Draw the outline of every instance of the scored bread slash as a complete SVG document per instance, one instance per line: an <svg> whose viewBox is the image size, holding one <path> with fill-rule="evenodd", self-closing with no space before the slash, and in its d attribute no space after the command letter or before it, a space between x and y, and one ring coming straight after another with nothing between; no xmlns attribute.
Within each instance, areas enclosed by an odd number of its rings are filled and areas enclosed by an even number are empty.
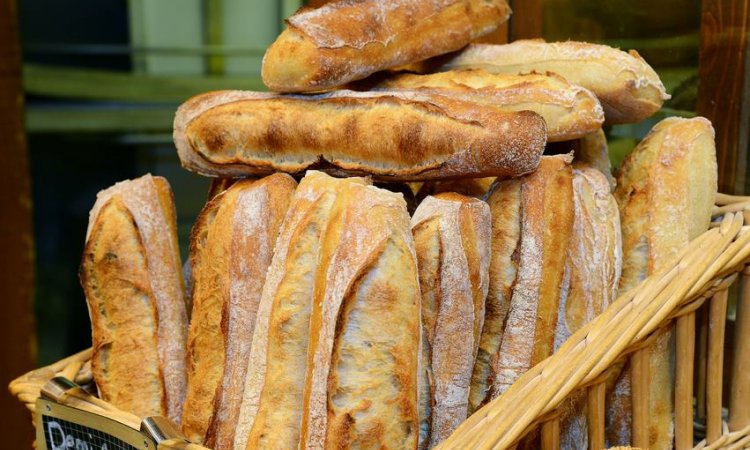
<svg viewBox="0 0 750 450"><path fill-rule="evenodd" d="M454 70L426 75L404 74L386 79L375 86L375 90L410 90L448 96L456 99L480 104L496 108L501 111L534 111L543 117L547 125L548 142L566 141L581 138L600 129L604 121L604 111L594 94L582 87L570 84L563 78L554 74L526 74L522 75L508 74L494 74L481 69Z"/></svg>
<svg viewBox="0 0 750 450"><path fill-rule="evenodd" d="M553 72L563 77L572 84L581 86L593 92L598 98L604 108L607 124L636 123L651 116L660 109L664 101L670 98L656 72L634 51L626 52L604 45L572 41L548 43L541 40L520 40L509 44L500 45L490 44L471 44L444 63L440 70L480 68L489 72L514 74L535 72L540 73Z"/></svg>
<svg viewBox="0 0 750 450"><path fill-rule="evenodd" d="M442 0L434 1L412 0L340 0L331 2L317 9L304 8L287 19L287 27L265 53L262 66L262 80L271 90L279 92L310 92L328 90L354 80L358 80L378 71L415 62L460 49L473 40L491 32L508 19L511 10L505 0Z"/></svg>
<svg viewBox="0 0 750 450"><path fill-rule="evenodd" d="M515 177L536 170L546 142L546 125L542 117L530 111L502 112L490 107L427 93L407 92L363 92L343 91L313 96L290 96L238 91L222 91L195 96L178 109L174 124L174 139L183 167L210 176L237 177L266 174L276 171L299 173L315 168L337 175L370 175L379 180L398 181L500 176Z"/></svg>

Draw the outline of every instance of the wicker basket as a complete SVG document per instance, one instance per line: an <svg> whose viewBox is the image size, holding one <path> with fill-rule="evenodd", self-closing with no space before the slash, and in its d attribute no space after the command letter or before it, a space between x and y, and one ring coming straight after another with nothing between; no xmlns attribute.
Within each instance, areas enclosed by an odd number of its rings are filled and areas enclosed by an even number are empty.
<svg viewBox="0 0 750 450"><path fill-rule="evenodd" d="M525 374L502 396L491 402L466 420L439 448L444 449L508 449L528 433L541 426L542 449L559 449L560 426L557 409L567 397L581 389L587 389L589 448L604 449L604 381L607 369L630 357L633 365L633 446L647 448L648 416L646 412L648 374L637 361L647 355L649 343L665 328L675 322L677 346L675 382L675 449L733 449L750 448L750 269L745 268L750 259L750 224L750 197L735 197L718 194L715 214L724 216L711 229L693 241L665 270L650 277L636 288L622 295L605 312L572 336L558 351ZM31 372L10 383L11 392L34 413L34 403L39 396L41 387L56 375L61 375L84 386L93 384L89 362L91 351L87 350L49 366ZM740 284L735 331L735 353L731 379L728 423L722 420L723 356L728 289L738 279ZM99 400L74 399L77 406L124 422L138 419ZM693 448L694 431L702 427L705 418L705 439ZM698 339L699 376L694 384L696 331ZM696 313L701 307L707 320L696 325ZM694 396L697 406L698 423L694 422ZM203 447L189 445L195 450Z"/></svg>

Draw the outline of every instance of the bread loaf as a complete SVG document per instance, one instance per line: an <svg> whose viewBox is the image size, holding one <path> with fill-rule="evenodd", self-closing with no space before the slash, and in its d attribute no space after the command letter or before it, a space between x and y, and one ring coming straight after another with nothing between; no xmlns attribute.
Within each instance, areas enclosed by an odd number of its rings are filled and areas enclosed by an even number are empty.
<svg viewBox="0 0 750 450"><path fill-rule="evenodd" d="M91 211L80 275L92 323L92 339L93 343L92 370L101 398L117 407L142 417L161 415L179 422L185 390L185 343L187 328L187 318L176 228L176 216L171 191L165 179L147 175L137 179L120 182L98 194L96 203Z"/></svg>
<svg viewBox="0 0 750 450"><path fill-rule="evenodd" d="M572 172L569 155L543 157L539 170L522 178L495 182L487 200L492 213L492 250L489 291L486 304L485 321L472 381L470 407L473 413L484 401L500 396L521 374L552 353L565 266L565 257L573 222L573 199Z"/></svg>
<svg viewBox="0 0 750 450"><path fill-rule="evenodd" d="M514 176L530 172L536 168L546 139L546 128L542 117L530 112L503 113L493 109L436 95L403 92L389 93L368 93L345 91L315 96L284 96L251 92L228 91L210 93L195 97L181 106L176 114L174 138L182 164L188 169L208 176L244 176L270 173L276 170L295 173L311 168L319 168L337 174L370 174L379 179L394 181L493 176Z"/></svg>
<svg viewBox="0 0 750 450"><path fill-rule="evenodd" d="M537 113L543 117L547 125L547 138L549 142L566 141L581 138L599 129L604 121L604 113L598 100L591 92L584 88L570 84L562 77L552 74L543 75L537 74L516 75L512 74L494 74L481 69L465 69L425 75L405 74L386 79L375 87L378 90L412 90L448 96L456 99L494 107L502 111L520 111L529 110Z"/></svg>
<svg viewBox="0 0 750 450"><path fill-rule="evenodd" d="M622 246L618 206L610 191L610 186L603 174L594 168L580 163L573 171L573 194L574 220L567 253L566 274L569 284L561 298L555 341L555 351L575 332L604 311L616 299L622 264ZM584 390L566 400L562 407L561 428L561 449L587 449L586 397Z"/></svg>
<svg viewBox="0 0 750 450"><path fill-rule="evenodd" d="M279 236L259 307L246 384L234 448L344 448L375 444L387 448L416 448L418 431L417 404L417 370L420 337L419 314L420 302L416 262L405 204L399 195L375 188L362 178L335 179L318 172L310 172L301 182L293 198Z"/></svg>
<svg viewBox="0 0 750 450"><path fill-rule="evenodd" d="M534 72L541 73L552 72L564 77L570 84L581 86L593 92L603 105L607 124L630 123L639 122L655 113L669 96L655 71L633 49L629 53L603 45L572 41L549 43L539 40L520 40L506 45L472 44L445 63L441 70L449 70L467 68L481 68L493 73L508 73L513 74Z"/></svg>
<svg viewBox="0 0 750 450"><path fill-rule="evenodd" d="M360 1L338 0L317 9L303 9L287 19L287 27L268 49L263 59L262 72L263 82L274 92L306 92L327 90L391 67L407 64L459 49L474 39L491 32L508 19L510 10L505 0L441 0L433 3L416 0L364 0Z"/></svg>
<svg viewBox="0 0 750 450"><path fill-rule="evenodd" d="M429 447L434 447L453 432L467 416L469 391L472 373L484 319L485 299L487 295L489 268L491 223L489 207L483 201L453 193L444 193L428 197L420 204L411 221L416 249L422 298L422 315L427 359L423 364L429 368L432 380L428 394L431 407Z"/></svg>
<svg viewBox="0 0 750 450"><path fill-rule="evenodd" d="M194 276L193 311L188 337L187 392L182 422L183 432L193 442L215 448L231 448L243 389L258 304L280 226L297 183L286 174L275 174L257 181L249 180L238 181L209 202L199 216L193 229L191 244L191 258Z"/></svg>
<svg viewBox="0 0 750 450"><path fill-rule="evenodd" d="M668 118L658 123L649 134L624 161L617 176L617 187L614 194L619 206L622 225L623 253L623 266L619 292L625 292L635 286L648 276L669 264L682 248L708 228L717 187L717 168L713 128L708 120L698 117L692 119ZM649 364L651 382L649 387L650 449L668 449L672 447L673 429L673 373L669 332L659 337L650 349ZM608 411L610 415L630 415L619 406L630 402L617 395L612 400L615 406ZM608 436L611 444L627 445L630 436L614 432L614 426ZM623 377L628 378L629 374L624 372Z"/></svg>

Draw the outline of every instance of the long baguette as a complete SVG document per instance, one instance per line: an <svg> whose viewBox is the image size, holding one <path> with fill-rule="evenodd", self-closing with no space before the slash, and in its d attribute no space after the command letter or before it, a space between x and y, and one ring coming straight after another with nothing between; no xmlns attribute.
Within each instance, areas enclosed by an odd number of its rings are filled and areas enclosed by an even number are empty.
<svg viewBox="0 0 750 450"><path fill-rule="evenodd" d="M659 270L693 239L708 228L717 187L717 167L713 128L708 120L699 117L691 119L669 118L656 124L649 134L624 161L617 176L617 187L614 194L619 206L622 225L623 253L623 266L620 293L631 289L649 275ZM649 449L671 449L673 444L673 378L671 330L658 337L649 352L649 373L652 381L649 386ZM610 400L609 417L630 417L629 371L625 371L618 381L618 387ZM611 420L608 435L610 444L627 443L630 439L630 430Z"/></svg>
<svg viewBox="0 0 750 450"><path fill-rule="evenodd" d="M356 446L377 436L379 444L395 448L415 448L418 434L417 405L417 367L419 350L419 292L416 264L405 204L399 195L375 188L362 178L334 179L319 172L309 172L297 188L281 230L260 303L234 447L244 449L281 448L311 448Z"/></svg>
<svg viewBox="0 0 750 450"><path fill-rule="evenodd" d="M467 416L470 384L484 319L485 307L488 286L491 224L489 207L483 201L453 193L445 193L432 197L427 197L419 206L411 220L417 254L422 301L422 313L427 359L424 363L432 377L432 387L428 393L431 406L430 435L427 447L434 447L452 433Z"/></svg>
<svg viewBox="0 0 750 450"><path fill-rule="evenodd" d="M330 179L329 183L340 184L340 192L333 209L320 254L321 265L317 273L310 329L311 333L307 360L308 372L305 388L300 448L312 449L335 448L416 448L419 428L417 413L417 380L420 344L420 299L416 259L406 206L400 195L365 185Z"/></svg>
<svg viewBox="0 0 750 450"><path fill-rule="evenodd" d="M381 70L414 62L459 49L474 39L491 32L508 19L510 10L505 0L444 0L428 2L416 0L338 0L314 10L304 9L287 19L287 27L268 49L263 59L262 74L263 81L271 90L279 92L303 92L327 90L367 76Z"/></svg>
<svg viewBox="0 0 750 450"><path fill-rule="evenodd" d="M236 183L210 201L201 213L193 229L191 247L191 258L194 276L193 311L188 338L188 387L182 423L184 433L193 442L206 445L212 448L231 448L252 340L255 318L266 272L270 263L277 234L296 184L289 175L275 174L257 181L245 180Z"/></svg>
<svg viewBox="0 0 750 450"><path fill-rule="evenodd" d="M573 221L573 199L572 172L569 155L544 157L539 169L519 182L499 182L487 198L496 224L502 216L511 216L513 221L520 221L520 235L511 258L512 265L506 269L498 268L493 270L506 270L515 274L509 306L502 305L509 300L503 297L491 300L499 305L494 306L495 310L502 311L508 308L500 344L496 352L489 356L491 373L488 399L495 398L505 392L513 382L535 364L552 354L560 299L563 291L566 254ZM520 195L519 210L498 210L497 206L502 205L505 201L495 202L492 196L497 196L501 199ZM502 272L499 279L493 279L493 272L490 279L490 287L497 282L500 293L505 290L507 274ZM497 237L503 241L513 237L500 232ZM498 246L511 247L512 243L502 242ZM507 188L521 193L506 192Z"/></svg>
<svg viewBox="0 0 750 450"><path fill-rule="evenodd" d="M147 175L137 179L121 182L99 193L91 213L80 273L92 323L92 338L93 342L92 371L102 398L120 408L141 416L162 415L179 422L185 390L185 348L187 317L176 227L176 217L171 191L165 179Z"/></svg>
<svg viewBox="0 0 750 450"><path fill-rule="evenodd" d="M593 167L580 164L573 169L574 221L567 256L566 268L570 285L561 299L557 327L555 335L555 349L559 348L572 334L600 314L616 299L622 264L622 246L618 206L610 191L610 186L605 176ZM587 435L585 391L581 391L568 399L561 408L561 448L569 450L587 448Z"/></svg>
<svg viewBox="0 0 750 450"><path fill-rule="evenodd" d="M227 91L206 94L195 97L179 107L175 120L174 140L183 166L204 175L229 177L267 174L276 171L298 173L313 167L336 174L370 174L379 179L398 181L491 176L518 176L532 171L537 167L546 139L546 125L541 117L529 111L508 113L442 96L409 92L369 93L346 91L314 96L284 96L254 92Z"/></svg>
<svg viewBox="0 0 750 450"><path fill-rule="evenodd" d="M601 101L608 124L629 123L639 122L655 113L669 97L656 72L632 49L629 53L603 45L572 41L549 43L539 40L520 40L506 45L472 44L445 63L441 70L468 68L481 68L494 73L526 73L534 71L540 73L552 72L562 76L572 84L581 86L593 92Z"/></svg>
<svg viewBox="0 0 750 450"><path fill-rule="evenodd" d="M494 107L502 111L518 111L529 110L540 114L547 123L548 142L566 141L581 138L599 129L604 121L604 112L597 98L587 89L570 84L562 77L552 74L543 75L537 74L516 75L512 74L494 74L482 69L464 69L424 75L405 74L384 80L374 88L378 90L413 90L448 96L461 100Z"/></svg>

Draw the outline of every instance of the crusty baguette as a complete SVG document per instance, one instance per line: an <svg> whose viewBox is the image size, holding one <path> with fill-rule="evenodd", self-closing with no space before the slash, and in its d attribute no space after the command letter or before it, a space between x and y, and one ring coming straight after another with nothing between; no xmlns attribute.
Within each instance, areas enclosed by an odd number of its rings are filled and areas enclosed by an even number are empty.
<svg viewBox="0 0 750 450"><path fill-rule="evenodd" d="M394 448L415 448L417 441L417 368L420 336L419 317L420 303L416 263L405 204L399 195L375 188L362 178L335 179L319 172L309 172L297 189L282 227L261 298L234 448L341 448L375 442Z"/></svg>
<svg viewBox="0 0 750 450"><path fill-rule="evenodd" d="M187 392L182 422L183 432L193 442L206 445L212 448L231 448L247 366L258 303L278 232L296 183L289 175L275 174L257 181L245 180L237 182L210 201L202 211L193 229L191 244L191 259L194 270L193 311L188 338Z"/></svg>
<svg viewBox="0 0 750 450"><path fill-rule="evenodd" d="M327 90L367 76L381 70L418 61L459 49L474 39L491 32L508 19L510 10L505 0L442 0L438 2L426 2L418 0L363 0L359 1L337 0L317 9L303 9L287 19L287 27L268 49L263 59L262 72L263 82L274 92L306 92Z"/></svg>
<svg viewBox="0 0 750 450"><path fill-rule="evenodd" d="M468 68L481 68L494 73L528 73L534 71L540 73L550 72L559 74L572 84L581 86L593 92L603 105L607 124L639 122L655 113L669 97L656 72L632 49L629 53L603 45L572 41L549 43L539 40L520 40L509 44L500 45L486 44L472 44L444 64L441 70Z"/></svg>
<svg viewBox="0 0 750 450"><path fill-rule="evenodd" d="M708 120L698 117L692 119L668 118L658 123L649 134L624 161L618 174L615 195L619 206L622 225L623 253L623 266L619 292L624 292L634 287L649 275L661 269L690 241L708 228L715 195L717 190L717 168L713 128ZM668 449L672 447L673 429L673 368L670 363L671 331L658 337L649 354L649 369L651 381L649 389L650 449ZM611 444L621 443L626 445L630 437L613 431L608 436ZM629 411L622 412L622 402L616 398L608 413L629 416Z"/></svg>
<svg viewBox="0 0 750 450"><path fill-rule="evenodd" d="M378 90L413 90L448 96L461 100L495 107L502 111L534 111L543 117L547 125L548 142L557 142L577 139L594 132L599 129L604 121L604 112L597 98L585 88L568 83L564 78L554 74L527 74L523 75L490 73L482 69L464 69L424 75L405 74L384 80L374 88Z"/></svg>
<svg viewBox="0 0 750 450"><path fill-rule="evenodd" d="M469 391L474 364L484 319L485 302L488 287L491 223L489 207L483 201L453 193L444 193L428 197L420 204L411 221L417 256L422 297L422 313L427 359L424 363L432 377L432 388L429 393L431 408L429 448L433 447L450 435L467 416Z"/></svg>
<svg viewBox="0 0 750 450"><path fill-rule="evenodd" d="M522 187L527 177L498 181L493 187L487 199L491 212L491 252L488 293L485 306L485 319L471 382L468 413L472 414L481 407L487 398L492 384L492 363L499 352L517 273L519 258L518 249L521 237L521 215Z"/></svg>
<svg viewBox="0 0 750 450"><path fill-rule="evenodd" d="M492 268L495 260L491 262L490 290L493 291L493 284L499 284L494 293L505 291L508 274L515 272L509 306L500 344L496 353L490 355L490 376L489 399L495 398L505 392L514 381L534 365L550 355L553 350L556 325L565 269L566 254L573 222L573 200L572 171L568 154L543 158L537 171L527 176L520 182L513 181L498 182L491 192L488 199L493 217L493 225L501 223L504 216L520 223L520 234L511 257L511 265L504 268ZM513 244L505 241L513 235L493 229L493 239L501 239L497 247L508 248ZM496 209L505 203L505 199L519 195L520 208L503 210ZM487 315L490 311L489 302L496 303L495 310L502 311L507 308L503 303L509 301L504 297L490 299L488 295ZM493 200L494 196L500 196L500 201ZM501 253L501 257L507 258L506 253Z"/></svg>
<svg viewBox="0 0 750 450"><path fill-rule="evenodd" d="M312 449L335 448L416 448L419 428L417 412L417 380L420 345L420 295L416 258L405 202L396 194L370 186L331 179L328 183L340 185L321 250L312 311L307 365L309 370L305 387L300 448Z"/></svg>
<svg viewBox="0 0 750 450"><path fill-rule="evenodd" d="M605 176L595 168L580 163L573 171L574 222L567 252L567 271L568 287L561 299L555 341L555 351L575 332L604 311L616 299L622 264L622 245L618 206L610 191L610 186ZM569 450L587 448L586 399L585 391L579 391L564 402L561 408L561 448Z"/></svg>
<svg viewBox="0 0 750 450"><path fill-rule="evenodd" d="M174 205L168 183L163 178L147 175L137 179L121 182L99 193L91 213L80 274L92 322L92 338L94 345L92 371L102 398L120 408L141 416L162 415L179 422L185 390L185 346L187 318L176 228Z"/></svg>
<svg viewBox="0 0 750 450"><path fill-rule="evenodd" d="M530 172L537 167L546 139L546 127L542 118L533 112L499 112L494 109L436 95L407 92L375 93L345 91L315 96L283 96L256 92L224 91L195 96L179 108L175 120L174 138L183 166L204 175L215 176L244 176L270 173L277 170L295 174L314 167L337 174L370 174L379 179L395 181L492 176L516 176Z"/></svg>

